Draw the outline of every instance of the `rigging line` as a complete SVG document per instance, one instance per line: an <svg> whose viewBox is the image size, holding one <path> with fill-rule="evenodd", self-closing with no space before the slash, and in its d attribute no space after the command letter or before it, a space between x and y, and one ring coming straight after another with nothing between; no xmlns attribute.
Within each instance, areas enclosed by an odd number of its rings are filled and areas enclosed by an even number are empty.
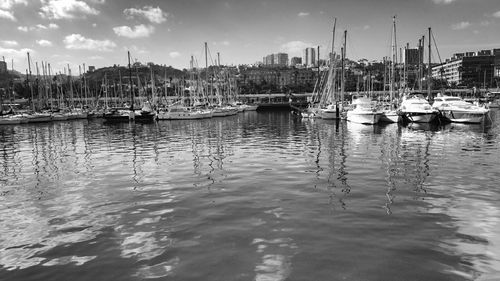
<svg viewBox="0 0 500 281"><path fill-rule="evenodd" d="M434 35L434 33L431 29L431 34L434 44L436 50L438 55L439 61L441 64L442 62L439 51L437 47L437 45Z"/></svg>

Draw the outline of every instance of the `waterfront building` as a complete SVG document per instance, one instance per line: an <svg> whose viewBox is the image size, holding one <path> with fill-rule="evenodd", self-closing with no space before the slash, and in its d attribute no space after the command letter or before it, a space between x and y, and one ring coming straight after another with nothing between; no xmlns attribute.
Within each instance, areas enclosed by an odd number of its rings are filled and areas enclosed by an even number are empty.
<svg viewBox="0 0 500 281"><path fill-rule="evenodd" d="M303 57L303 64L307 67L312 67L316 65L316 52L315 48L310 47L305 49L304 48Z"/></svg>
<svg viewBox="0 0 500 281"><path fill-rule="evenodd" d="M482 87L491 87L495 86L495 77L499 77L500 71L500 49L495 49L493 50L483 50L475 52L456 53L452 58L448 59L443 63L432 67L432 72L433 78L440 79L445 79L449 83L453 83L457 85L463 85L469 87L475 86Z"/></svg>

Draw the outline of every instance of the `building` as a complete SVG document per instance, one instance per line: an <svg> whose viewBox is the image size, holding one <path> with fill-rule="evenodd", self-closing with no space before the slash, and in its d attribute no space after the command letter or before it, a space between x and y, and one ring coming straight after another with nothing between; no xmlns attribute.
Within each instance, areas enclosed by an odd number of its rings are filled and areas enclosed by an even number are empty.
<svg viewBox="0 0 500 281"><path fill-rule="evenodd" d="M4 61L0 61L0 74L7 73L7 63Z"/></svg>
<svg viewBox="0 0 500 281"><path fill-rule="evenodd" d="M500 49L496 49L492 50L484 50L477 52L456 53L451 59L447 59L445 63L432 67L432 72L433 78L440 79L445 79L449 83L455 83L458 85L463 85L469 87L484 87L486 88L495 86L495 77L499 77L500 61Z"/></svg>
<svg viewBox="0 0 500 281"><path fill-rule="evenodd" d="M278 53L274 55L274 65L284 67L288 66L288 54L284 53Z"/></svg>
<svg viewBox="0 0 500 281"><path fill-rule="evenodd" d="M272 54L268 55L263 58L263 65L266 66L279 66L284 67L288 66L288 54L284 53L278 53L276 54Z"/></svg>
<svg viewBox="0 0 500 281"><path fill-rule="evenodd" d="M500 78L500 49L495 49L493 50L494 62L494 77L496 78Z"/></svg>
<svg viewBox="0 0 500 281"><path fill-rule="evenodd" d="M304 49L303 56L303 64L307 67L312 67L316 65L316 49L311 47L309 48Z"/></svg>
<svg viewBox="0 0 500 281"><path fill-rule="evenodd" d="M302 63L302 58L298 57L292 57L290 62L290 66L294 66L301 65Z"/></svg>
<svg viewBox="0 0 500 281"><path fill-rule="evenodd" d="M404 51L404 61L407 66L418 66L419 64L423 64L423 57L421 54L421 49L417 48L406 48Z"/></svg>

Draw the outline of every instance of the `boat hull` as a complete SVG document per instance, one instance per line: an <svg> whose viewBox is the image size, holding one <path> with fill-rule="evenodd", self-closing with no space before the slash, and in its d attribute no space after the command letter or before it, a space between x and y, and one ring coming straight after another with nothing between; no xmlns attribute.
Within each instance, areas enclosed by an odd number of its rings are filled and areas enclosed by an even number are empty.
<svg viewBox="0 0 500 281"><path fill-rule="evenodd" d="M386 111L382 113L382 114L379 121L381 122L388 123L395 123L399 122L401 117L399 113L395 111Z"/></svg>
<svg viewBox="0 0 500 281"><path fill-rule="evenodd" d="M434 121L437 115L435 112L403 112L403 115L407 121L417 123L430 123Z"/></svg>
<svg viewBox="0 0 500 281"><path fill-rule="evenodd" d="M452 122L461 123L482 123L484 120L487 113L483 112L474 112L462 111L443 110L441 113L443 117Z"/></svg>
<svg viewBox="0 0 500 281"><path fill-rule="evenodd" d="M382 115L381 113L368 113L358 112L348 111L347 114L347 120L354 123L365 124L376 124L379 122Z"/></svg>

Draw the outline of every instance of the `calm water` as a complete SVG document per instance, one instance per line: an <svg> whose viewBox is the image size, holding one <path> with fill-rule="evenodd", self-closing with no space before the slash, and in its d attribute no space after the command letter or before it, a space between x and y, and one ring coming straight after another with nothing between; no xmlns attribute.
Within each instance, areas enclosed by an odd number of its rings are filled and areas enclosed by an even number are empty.
<svg viewBox="0 0 500 281"><path fill-rule="evenodd" d="M249 112L226 118L192 121L163 121L156 124L123 124L107 125L97 120L0 127L0 280L321 280L500 280L500 167L500 113L495 111L491 126L449 124L445 126L413 125L405 127L397 125L368 126L342 122L297 119L286 112Z"/></svg>

